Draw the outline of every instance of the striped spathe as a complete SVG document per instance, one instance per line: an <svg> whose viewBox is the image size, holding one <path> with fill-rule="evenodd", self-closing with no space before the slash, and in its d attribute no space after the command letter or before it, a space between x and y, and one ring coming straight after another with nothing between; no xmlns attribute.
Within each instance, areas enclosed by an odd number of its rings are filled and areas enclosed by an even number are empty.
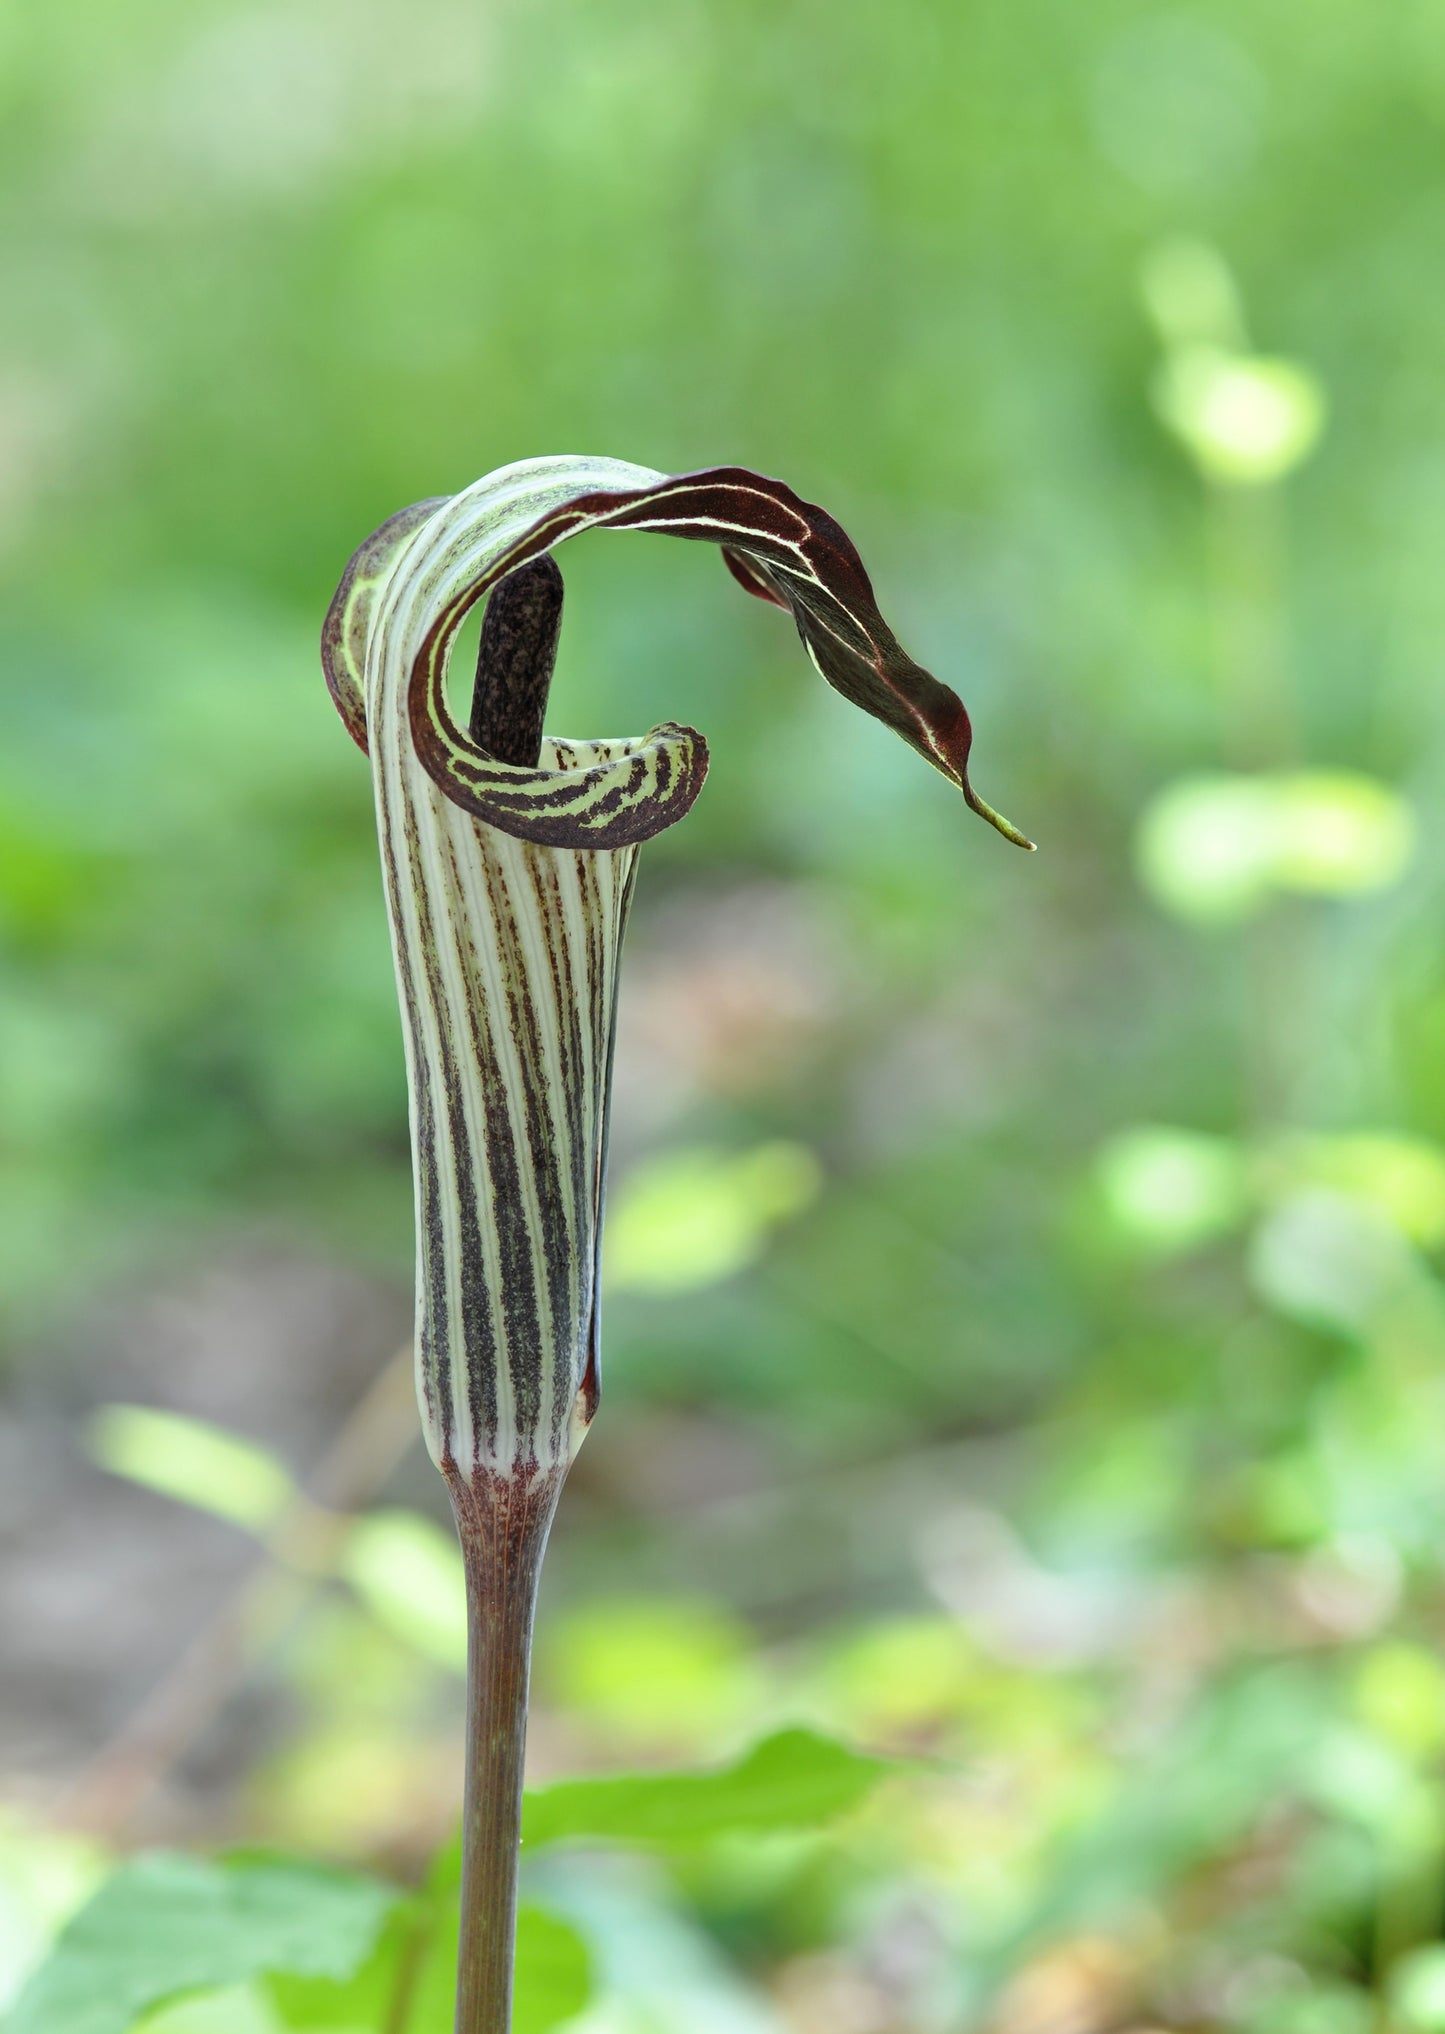
<svg viewBox="0 0 1445 2034"><path fill-rule="evenodd" d="M442 1468L564 1467L593 1416L598 1388L597 1285L609 1090L620 955L638 851L553 848L511 838L453 806L426 779L414 805L399 784L400 824L383 826L383 847L410 1074L417 1219L419 1388L429 1446ZM548 766L563 771L614 761L627 743L544 744Z"/></svg>
<svg viewBox="0 0 1445 2034"><path fill-rule="evenodd" d="M788 610L815 668L843 696L892 727L1010 839L1029 844L975 794L967 774L972 728L958 696L907 656L883 620L857 551L833 519L779 483L735 467L673 477L612 460L567 457L526 461L489 475L460 494L421 502L390 518L352 557L323 628L323 665L339 713L370 761L409 1073L418 1252L417 1352L420 1400L430 1452L450 1479L564 1471L595 1409L598 1389L598 1262L619 958L640 844L688 812L707 774L707 745L696 731L668 721L638 739L545 742L534 764L502 761L454 721L445 698L448 657L465 614L505 578L586 528L635 528L716 542L745 590Z"/></svg>

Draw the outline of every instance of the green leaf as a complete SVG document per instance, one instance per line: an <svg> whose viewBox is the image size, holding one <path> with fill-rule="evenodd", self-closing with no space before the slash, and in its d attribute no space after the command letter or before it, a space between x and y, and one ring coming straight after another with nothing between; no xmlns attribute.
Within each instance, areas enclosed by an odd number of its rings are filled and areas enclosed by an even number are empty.
<svg viewBox="0 0 1445 2034"><path fill-rule="evenodd" d="M276 2024L265 1997L255 1983L184 1995L143 2016L135 2025L134 2034L277 2034Z"/></svg>
<svg viewBox="0 0 1445 2034"><path fill-rule="evenodd" d="M209 1423L183 1415L139 1405L113 1404L101 1407L90 1421L86 1442L93 1459L112 1474L256 1532L267 1531L296 1495L294 1482L284 1464L267 1449Z"/></svg>
<svg viewBox="0 0 1445 2034"><path fill-rule="evenodd" d="M1445 2027L1445 1946L1432 1944L1415 1950L1397 1962L1390 1974L1390 1994L1398 2015L1411 2029L1420 2030L1420 2034L1439 2034Z"/></svg>
<svg viewBox="0 0 1445 2034"><path fill-rule="evenodd" d="M771 1229L803 1212L817 1197L822 1185L821 1169L812 1153L799 1143L777 1140L734 1154L701 1147L672 1152L633 1168L612 1196L604 1245L603 1274L610 1288L671 1293L705 1288L742 1270L763 1254Z"/></svg>
<svg viewBox="0 0 1445 2034"><path fill-rule="evenodd" d="M729 1834L808 1830L821 1827L859 1804L891 1767L889 1762L857 1754L810 1731L793 1728L762 1741L735 1765L711 1773L650 1775L566 1782L527 1795L524 1816L524 1842L536 1845L572 1839L598 1839L664 1845L694 1843Z"/></svg>
<svg viewBox="0 0 1445 2034"><path fill-rule="evenodd" d="M436 1857L424 1893L395 1910L371 1957L350 1978L340 1981L286 1974L269 1978L266 1997L282 2027L300 2034L452 2034L455 2009L461 1869L460 1843L451 1843ZM583 2010L590 1995L590 1960L585 1942L572 1928L538 1908L524 1905L518 1915L512 2034L547 2034Z"/></svg>
<svg viewBox="0 0 1445 2034"><path fill-rule="evenodd" d="M466 1597L461 1555L454 1535L420 1514L395 1508L370 1513L351 1531L341 1558L341 1572L379 1622L403 1643L445 1667L464 1673L467 1659Z"/></svg>
<svg viewBox="0 0 1445 2034"><path fill-rule="evenodd" d="M581 2012L590 1997L590 1960L585 1943L572 1928L536 1907L525 1907L519 1912L512 2034L552 2034L552 2030Z"/></svg>
<svg viewBox="0 0 1445 2034"><path fill-rule="evenodd" d="M428 1912L420 1902L406 1902L393 1911L372 1952L353 1974L342 1979L298 1975L293 1972L271 1974L265 1981L265 1994L273 2015L283 2028L307 2034L369 2034L388 2025L387 2016L401 1983L403 1960L410 1954L418 1931L429 1928Z"/></svg>
<svg viewBox="0 0 1445 2034"><path fill-rule="evenodd" d="M1112 1224L1134 1247L1166 1257L1211 1241L1235 1227L1248 1211L1248 1169L1244 1154L1232 1140L1171 1126L1140 1124L1115 1134L1100 1152L1094 1169L1103 1204Z"/></svg>
<svg viewBox="0 0 1445 2034"><path fill-rule="evenodd" d="M1280 893L1347 898L1386 888L1400 878L1413 856L1417 829L1413 807L1388 784L1358 772L1338 770L1256 775L1218 773L1185 777L1163 788L1143 814L1136 839L1136 860L1143 885L1174 915L1199 925L1239 923L1258 913Z"/></svg>
<svg viewBox="0 0 1445 2034"><path fill-rule="evenodd" d="M1308 458L1323 430L1326 414L1324 391L1317 378L1298 362L1250 354L1216 344L1194 343L1171 350L1154 384L1154 404L1164 422L1177 434L1207 479L1227 484L1257 485L1281 479Z"/></svg>
<svg viewBox="0 0 1445 2034"><path fill-rule="evenodd" d="M547 2034L584 2010L591 1993L590 1960L586 1944L572 1928L535 1906L523 1905L518 1912L512 2024L512 2034ZM433 1871L431 1889L437 1908L404 2024L405 2034L451 2034L454 2021L459 1925L460 1846L455 1843L441 1854Z"/></svg>
<svg viewBox="0 0 1445 2034"><path fill-rule="evenodd" d="M115 1873L61 1934L50 1956L27 1985L5 2024L5 2034L122 2034L142 2012L186 1993L237 1985L265 1972L282 1971L334 1979L349 1978L365 1960L397 1895L376 1881L292 1861L248 1857L220 1863L156 1853L136 1859Z"/></svg>
<svg viewBox="0 0 1445 2034"><path fill-rule="evenodd" d="M601 1596L550 1619L540 1668L551 1696L568 1713L598 1726L611 1744L666 1748L677 1763L688 1763L756 1711L760 1689L753 1637L744 1625L714 1599L675 1597L634 1598Z"/></svg>

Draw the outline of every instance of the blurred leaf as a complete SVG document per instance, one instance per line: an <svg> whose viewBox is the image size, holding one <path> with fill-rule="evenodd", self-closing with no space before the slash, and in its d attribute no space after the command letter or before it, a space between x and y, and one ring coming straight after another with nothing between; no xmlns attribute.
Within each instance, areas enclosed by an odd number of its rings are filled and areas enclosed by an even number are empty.
<svg viewBox="0 0 1445 2034"><path fill-rule="evenodd" d="M1286 1199L1264 1219L1250 1245L1249 1270L1257 1292L1281 1313L1309 1324L1354 1333L1364 1330L1389 1299L1405 1287L1411 1272L1409 1251L1394 1225L1372 1203L1322 1189L1303 1192Z"/></svg>
<svg viewBox="0 0 1445 2034"><path fill-rule="evenodd" d="M1287 1139L1266 1151L1266 1173L1295 1187L1324 1187L1377 1206L1410 1241L1429 1247L1445 1240L1445 1153L1434 1143L1397 1134L1358 1133L1341 1136Z"/></svg>
<svg viewBox="0 0 1445 2034"><path fill-rule="evenodd" d="M377 1620L404 1643L445 1667L464 1673L467 1654L467 1620L464 1577L460 1552L454 1537L420 1513L401 1510L379 1510L361 1519L349 1534L341 1558L341 1572Z"/></svg>
<svg viewBox="0 0 1445 2034"><path fill-rule="evenodd" d="M1234 275L1218 250L1207 242L1184 236L1173 236L1150 247L1140 268L1140 287L1145 306L1166 343L1177 345L1209 343L1224 347L1241 344L1244 334L1243 311Z"/></svg>
<svg viewBox="0 0 1445 2034"><path fill-rule="evenodd" d="M1178 436L1208 480L1255 486L1282 478L1306 460L1321 435L1325 419L1324 393L1316 377L1296 362L1242 353L1217 344L1189 343L1170 351L1154 383L1154 402L1161 417Z"/></svg>
<svg viewBox="0 0 1445 2034"><path fill-rule="evenodd" d="M1413 1823L1424 1798L1411 1769L1395 1748L1357 1728L1342 1724L1324 1734L1302 1785L1307 1797L1334 1814L1356 1821L1369 1830L1395 1832Z"/></svg>
<svg viewBox="0 0 1445 2034"><path fill-rule="evenodd" d="M1415 1950L1398 1961L1390 1972L1389 1993L1393 2009L1405 2026L1425 2034L1440 2034L1445 2028L1445 1945L1435 1943Z"/></svg>
<svg viewBox="0 0 1445 2034"><path fill-rule="evenodd" d="M1379 2023L1378 2001L1363 1988L1300 1973L1296 1984L1283 1986L1280 1995L1267 2001L1254 2023L1262 2034L1366 2034Z"/></svg>
<svg viewBox="0 0 1445 2034"><path fill-rule="evenodd" d="M296 1494L295 1482L281 1460L260 1445L195 1418L138 1405L113 1404L99 1409L88 1424L87 1441L92 1458L110 1473L259 1533L271 1527Z"/></svg>
<svg viewBox="0 0 1445 2034"><path fill-rule="evenodd" d="M0 2014L15 1994L20 1983L39 1960L57 1931L105 1876L109 1865L98 1845L90 1839L61 1830L30 1825L11 1810L0 1821Z"/></svg>
<svg viewBox="0 0 1445 2034"><path fill-rule="evenodd" d="M725 1607L711 1600L603 1598L569 1610L550 1622L541 1642L540 1682L553 1697L622 1747L696 1750L746 1719L759 1690L751 1634Z"/></svg>
<svg viewBox="0 0 1445 2034"><path fill-rule="evenodd" d="M146 2014L136 2023L135 2034L277 2034L277 2023L266 1996L254 1984L191 1995ZM360 2030L360 2034L370 2034L370 2030Z"/></svg>
<svg viewBox="0 0 1445 2034"><path fill-rule="evenodd" d="M1027 1944L1067 1930L1112 1924L1191 1876L1209 1859L1230 1857L1269 1804L1296 1796L1313 1779L1329 1727L1328 1694L1317 1678L1296 1661L1227 1676L1200 1689L1167 1738L1143 1764L1133 1759L1117 1773L1113 1792L1077 1830L1069 1830L1049 1869L1029 1876L1015 1930L998 1945L1001 1964Z"/></svg>
<svg viewBox="0 0 1445 2034"><path fill-rule="evenodd" d="M590 1958L586 1945L574 1929L535 1906L524 1906L519 1910L512 2034L552 2034L552 2030L579 2013L587 2003L590 1990Z"/></svg>
<svg viewBox="0 0 1445 2034"><path fill-rule="evenodd" d="M770 1229L802 1212L819 1196L822 1174L813 1154L797 1143L775 1141L736 1155L701 1148L669 1153L633 1169L610 1197L604 1244L604 1274L610 1288L663 1293L695 1290L720 1281L747 1267L763 1252Z"/></svg>
<svg viewBox="0 0 1445 2034"><path fill-rule="evenodd" d="M871 1735L929 1727L956 1714L982 1678L977 1646L957 1620L941 1617L888 1621L851 1636L828 1663L827 1686L846 1714Z"/></svg>
<svg viewBox="0 0 1445 2034"><path fill-rule="evenodd" d="M1238 1146L1229 1139L1166 1126L1142 1125L1118 1133L1104 1146L1096 1162L1096 1177L1105 1208L1120 1232L1139 1247L1165 1255L1193 1248L1233 1229L1243 1218L1248 1206L1248 1170Z"/></svg>
<svg viewBox="0 0 1445 2034"><path fill-rule="evenodd" d="M268 1978L265 1992L283 2027L307 2034L451 2034L454 2025L461 1873L460 1843L447 1844L434 1860L423 1892L394 1911L371 1956L347 1979L301 1977L290 1973ZM570 1925L525 1900L518 1910L512 2034L547 2034L583 2010L590 1994L590 1957L585 1943Z"/></svg>
<svg viewBox="0 0 1445 2034"><path fill-rule="evenodd" d="M378 2034L387 2027L387 2014L402 1980L404 1962L412 1952L418 1930L426 1927L427 1913L423 1899L401 1901L388 1918L371 1953L349 1978L302 1976L290 1972L269 1974L264 1981L264 1994L276 2019L287 2029L306 2030L306 2034Z"/></svg>
<svg viewBox="0 0 1445 2034"><path fill-rule="evenodd" d="M1278 890L1344 897L1385 887L1400 878L1414 849L1414 818L1404 798L1382 783L1354 772L1321 772L1274 776L1200 776L1180 780L1158 794L1139 821L1135 853L1142 881L1160 903L1181 918L1202 924L1235 922L1255 914Z"/></svg>
<svg viewBox="0 0 1445 2034"><path fill-rule="evenodd" d="M6 1125L6 1142L39 1152L59 1138L75 1133L114 1103L134 1074L114 1033L93 1011L67 996L23 994L12 984L0 1004L0 1118Z"/></svg>
<svg viewBox="0 0 1445 2034"><path fill-rule="evenodd" d="M409 1837L415 1826L418 1798L429 1799L437 1784L439 1749L435 1741L408 1721L410 1705L368 1703L364 1696L353 1710L349 1691L342 1691L316 1715L310 1728L297 1735L261 1772L248 1791L267 1828L304 1849L318 1847L335 1854L369 1855ZM414 1656L401 1653L404 1664Z"/></svg>
<svg viewBox="0 0 1445 2034"><path fill-rule="evenodd" d="M377 1881L288 1860L239 1858L222 1864L162 1853L137 1858L123 1866L63 1930L51 1954L28 1983L6 2023L6 2034L122 2034L141 2013L188 1992L229 1987L271 1970L345 1979L366 1959L396 1895Z"/></svg>
<svg viewBox="0 0 1445 2034"><path fill-rule="evenodd" d="M95 903L104 875L104 863L89 844L76 841L51 809L42 818L18 806L8 788L0 807L0 926L22 939L48 943L76 932Z"/></svg>
<svg viewBox="0 0 1445 2034"><path fill-rule="evenodd" d="M524 1902L518 1910L512 2024L512 2034L548 2034L583 2010L591 1991L591 1961L586 1944L573 1928L538 1907ZM453 1845L443 1852L431 1876L430 1895L438 1909L405 2023L405 2034L451 2034L454 2026L458 1933L459 1846Z"/></svg>
<svg viewBox="0 0 1445 2034"><path fill-rule="evenodd" d="M1244 777L1192 777L1169 786L1154 798L1139 824L1135 852L1142 882L1158 901L1180 917L1202 923L1226 922L1250 916L1268 900L1272 885L1275 853L1272 804L1263 781Z"/></svg>
<svg viewBox="0 0 1445 2034"><path fill-rule="evenodd" d="M1398 792L1380 781L1355 772L1321 770L1267 780L1277 801L1275 879L1281 887L1311 894L1347 896L1385 888L1397 881L1408 865L1415 847L1416 824L1409 804Z"/></svg>
<svg viewBox="0 0 1445 2034"><path fill-rule="evenodd" d="M1355 1706L1362 1721L1372 1731L1408 1756L1428 1758L1445 1748L1445 1668L1435 1654L1401 1639L1373 1646L1360 1661L1355 1678Z"/></svg>
<svg viewBox="0 0 1445 2034"><path fill-rule="evenodd" d="M524 1842L537 1845L568 1840L604 1839L624 1843L687 1845L727 1835L816 1829L859 1805L885 1775L898 1769L885 1760L862 1756L810 1731L792 1728L761 1742L734 1766L708 1773L651 1775L566 1782L527 1794L524 1816Z"/></svg>

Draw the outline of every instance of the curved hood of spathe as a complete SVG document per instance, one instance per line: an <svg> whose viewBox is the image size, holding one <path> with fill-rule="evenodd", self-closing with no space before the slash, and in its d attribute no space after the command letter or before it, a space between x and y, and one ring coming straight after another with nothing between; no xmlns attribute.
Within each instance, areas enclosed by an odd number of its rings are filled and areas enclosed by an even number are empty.
<svg viewBox="0 0 1445 2034"><path fill-rule="evenodd" d="M556 847L611 849L639 844L688 812L707 773L707 744L695 730L668 721L601 760L579 754L571 768L525 768L496 760L454 721L444 696L448 655L466 612L509 573L586 529L639 529L718 544L733 575L747 591L790 612L811 662L835 690L892 729L961 790L970 806L1019 846L1031 844L972 790L968 769L973 729L957 694L906 655L884 620L856 548L832 517L779 482L730 466L671 476L615 460L551 456L501 468L454 497L423 501L390 518L353 556L327 618L322 653L334 700L354 738L366 749L379 728L405 729L420 767L453 804L515 838Z"/></svg>

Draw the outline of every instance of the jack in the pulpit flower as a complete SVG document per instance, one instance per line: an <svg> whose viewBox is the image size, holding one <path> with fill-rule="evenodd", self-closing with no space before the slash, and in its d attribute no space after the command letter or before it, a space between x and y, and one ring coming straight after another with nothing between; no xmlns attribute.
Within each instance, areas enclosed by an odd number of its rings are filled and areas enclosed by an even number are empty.
<svg viewBox="0 0 1445 2034"><path fill-rule="evenodd" d="M527 1667L536 1574L563 1478L599 1402L598 1268L620 951L641 844L686 815L702 788L709 758L702 735L669 721L636 738L571 741L543 735L542 721L561 613L561 578L549 555L562 540L590 529L643 530L714 542L744 589L790 612L811 662L834 689L902 736L1010 840L1029 844L970 787L971 724L958 696L907 656L883 620L858 553L834 519L778 483L734 467L670 476L612 460L559 456L506 466L453 497L424 501L393 516L353 556L327 616L322 647L328 683L346 726L370 758L409 1076L417 1235L417 1368L425 1436L452 1495L468 1570L473 1642L458 2034L506 2034ZM487 598L470 727L458 726L446 700L447 659L466 614Z"/></svg>

